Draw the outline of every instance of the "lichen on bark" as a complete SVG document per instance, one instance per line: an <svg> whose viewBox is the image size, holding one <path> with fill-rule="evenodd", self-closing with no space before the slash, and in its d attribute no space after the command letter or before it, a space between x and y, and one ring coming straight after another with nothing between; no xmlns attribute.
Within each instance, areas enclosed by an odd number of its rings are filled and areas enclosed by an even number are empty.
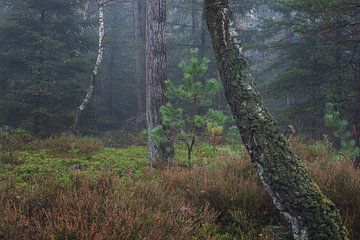
<svg viewBox="0 0 360 240"><path fill-rule="evenodd" d="M322 193L307 171L300 159L292 150L269 113L265 108L261 97L255 86L255 82L250 73L248 64L242 52L241 45L229 19L229 0L205 0L207 22L211 35L218 65L227 100L231 108L244 143L251 157L252 162L260 177L265 188L273 200L277 208L289 223L295 239L313 239L320 240L324 239L341 240L348 239L346 229L343 225L340 215L333 202Z"/></svg>

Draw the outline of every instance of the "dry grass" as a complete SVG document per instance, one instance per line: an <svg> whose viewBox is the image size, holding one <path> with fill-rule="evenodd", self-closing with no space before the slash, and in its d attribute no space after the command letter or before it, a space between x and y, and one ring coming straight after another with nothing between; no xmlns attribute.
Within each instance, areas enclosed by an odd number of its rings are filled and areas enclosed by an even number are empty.
<svg viewBox="0 0 360 240"><path fill-rule="evenodd" d="M339 209L344 220L350 231L351 239L355 240L360 239L360 170L354 170L352 163L347 160L343 162L325 163L327 164L316 163L311 166L310 171L314 179L319 185L323 192L334 201L336 205Z"/></svg>
<svg viewBox="0 0 360 240"><path fill-rule="evenodd" d="M261 185L257 176L251 165L247 155L224 154L209 166L190 169L173 167L159 171L147 170L143 177L136 180L124 179L104 174L94 180L77 172L73 177L72 183L66 186L60 185L56 179L41 179L30 189L19 189L13 186L11 179L0 183L0 239L167 239L234 239L224 237L224 231L245 240L260 239L280 239L275 237L266 238L261 234L284 224ZM330 159L331 153L326 148L310 147L297 140L291 144L306 162L311 174L324 192L336 203L350 232L351 239L356 240L360 238L360 174L351 167L351 163L345 159L336 163L323 160Z"/></svg>
<svg viewBox="0 0 360 240"><path fill-rule="evenodd" d="M159 182L155 183L139 182L125 182L118 178L104 175L95 181L90 181L82 176L78 176L72 186L60 186L54 181L43 181L40 188L24 192L19 192L7 189L5 185L1 187L1 206L0 235L4 239L87 239L91 240L102 239L181 239L188 240L201 229L203 225L212 223L216 215L205 207L197 208L180 194L173 194L169 188Z"/></svg>
<svg viewBox="0 0 360 240"><path fill-rule="evenodd" d="M271 204L267 204L270 200L262 188L258 178L249 161L235 158L227 162L219 161L213 168L198 168L191 170L179 169L169 169L163 172L163 176L166 182L174 191L179 190L186 193L187 198L199 206L208 205L220 213L220 221L227 222L230 218L231 210L237 208L241 208L245 213L253 216L254 218L259 217L270 217L274 212Z"/></svg>
<svg viewBox="0 0 360 240"><path fill-rule="evenodd" d="M99 151L103 148L103 143L99 140L95 138L89 137L78 137L71 134L61 134L61 135L50 138L39 142L38 144L40 148L46 149L52 155L56 156L65 157L71 155L84 154L88 154Z"/></svg>
<svg viewBox="0 0 360 240"><path fill-rule="evenodd" d="M20 165L24 163L24 160L19 157L15 155L11 152L7 153L0 153L0 163L5 164Z"/></svg>
<svg viewBox="0 0 360 240"><path fill-rule="evenodd" d="M305 144L303 140L299 139L295 139L291 144L295 150L305 162L313 178L320 187L323 192L334 201L337 207L338 207L350 233L350 237L355 240L360 239L360 171L354 169L353 164L349 159L343 158L342 160L335 162L331 160L334 153L330 148L318 143L309 143Z"/></svg>
<svg viewBox="0 0 360 240"><path fill-rule="evenodd" d="M81 154L88 154L96 152L102 149L104 145L99 139L91 137L78 137L70 133L66 133L45 139L41 139L35 138L24 132L10 134L1 136L1 146L0 150L9 152L22 151L29 151L42 149L46 150L50 154L56 156L63 157L67 157L72 155Z"/></svg>

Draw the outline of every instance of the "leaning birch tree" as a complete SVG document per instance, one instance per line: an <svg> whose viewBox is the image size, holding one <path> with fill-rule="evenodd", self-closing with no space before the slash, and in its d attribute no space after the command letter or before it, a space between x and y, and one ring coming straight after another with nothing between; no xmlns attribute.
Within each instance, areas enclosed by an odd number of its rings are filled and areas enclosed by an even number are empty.
<svg viewBox="0 0 360 240"><path fill-rule="evenodd" d="M292 229L293 235L296 240L341 240L348 239L346 231L338 211L333 202L322 193L305 168L299 158L291 148L277 127L273 119L265 108L261 97L255 86L254 81L250 73L248 64L242 52L241 46L229 17L229 0L205 0L206 14L208 26L212 39L218 65L227 100L230 106L246 148L265 188L270 195L277 208L288 222Z"/></svg>
<svg viewBox="0 0 360 240"><path fill-rule="evenodd" d="M90 76L90 85L87 91L87 93L81 104L78 108L76 113L73 125L73 133L77 133L79 126L81 117L83 113L86 109L89 103L93 97L96 84L96 79L98 75L98 73L103 61L104 49L105 26L104 19L104 4L103 0L97 0L98 12L98 25L99 23L98 30L98 47L96 63ZM87 7L88 9L89 2L87 2Z"/></svg>
<svg viewBox="0 0 360 240"><path fill-rule="evenodd" d="M166 58L166 0L146 0L146 113L147 123L148 145L149 160L153 166L159 165L163 165L168 158L174 153L172 144L165 140L159 143L155 143L153 136L153 130L161 125L162 121L161 116L160 109L166 102L165 94L166 66L167 63Z"/></svg>

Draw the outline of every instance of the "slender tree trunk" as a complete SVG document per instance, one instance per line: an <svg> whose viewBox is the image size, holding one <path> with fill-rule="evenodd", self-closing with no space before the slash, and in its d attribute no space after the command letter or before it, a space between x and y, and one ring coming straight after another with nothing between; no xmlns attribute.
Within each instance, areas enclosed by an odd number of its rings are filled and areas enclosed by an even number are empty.
<svg viewBox="0 0 360 240"><path fill-rule="evenodd" d="M205 57L206 47L206 38L207 30L206 21L206 17L205 10L203 10L201 24L200 42L199 53L199 58L202 59ZM204 79L202 79L202 82L204 82Z"/></svg>
<svg viewBox="0 0 360 240"><path fill-rule="evenodd" d="M111 47L110 54L110 63L108 72L107 87L106 93L107 99L106 98L107 112L109 117L112 117L113 113L113 86L114 72L115 58L116 50L115 52L115 47Z"/></svg>
<svg viewBox="0 0 360 240"><path fill-rule="evenodd" d="M146 27L146 9L145 0L133 0L133 12L134 22L135 44L135 52L136 70L136 74L135 74L137 82L138 89L137 96L137 109L138 113L143 114L145 111L145 84L146 74L145 53L145 49Z"/></svg>
<svg viewBox="0 0 360 240"><path fill-rule="evenodd" d="M103 61L104 48L103 43L105 34L104 17L104 11L103 4L101 0L98 0L99 14L98 20L99 24L98 35L99 40L98 41L98 50L97 59L94 68L90 77L90 85L86 95L78 109L76 113L74 122L73 127L72 129L73 133L77 133L79 127L80 121L82 114L86 109L93 96L96 83L96 79L99 71L99 69Z"/></svg>
<svg viewBox="0 0 360 240"><path fill-rule="evenodd" d="M355 109L353 117L353 137L355 140L358 147L360 148L360 78L359 80L360 72L360 64L359 66L355 66L353 69L354 73L354 77L355 85L357 90L356 103ZM354 162L354 166L357 170L360 166L360 156L357 156Z"/></svg>
<svg viewBox="0 0 360 240"><path fill-rule="evenodd" d="M291 227L295 240L339 240L347 239L347 232L336 208L332 201L322 194L319 188L309 175L301 161L291 149L270 115L264 107L261 97L255 87L254 81L250 73L248 64L244 57L235 31L229 18L229 5L228 0L206 0L207 20L212 39L220 73L227 99L230 105L245 146L265 188L273 200L277 208L286 219Z"/></svg>
<svg viewBox="0 0 360 240"><path fill-rule="evenodd" d="M147 123L148 143L149 159L154 167L159 164L163 165L166 161L173 153L173 148L171 143L165 142L155 145L152 135L152 130L161 125L162 120L160 112L160 107L166 103L164 83L166 79L166 41L165 37L166 19L166 0L146 0L146 11L147 15L146 34L146 109ZM165 162L157 162L161 160Z"/></svg>
<svg viewBox="0 0 360 240"><path fill-rule="evenodd" d="M196 46L198 45L197 40L198 39L197 37L198 19L197 2L197 0L192 0L191 5L191 9L192 27L192 31L193 45Z"/></svg>

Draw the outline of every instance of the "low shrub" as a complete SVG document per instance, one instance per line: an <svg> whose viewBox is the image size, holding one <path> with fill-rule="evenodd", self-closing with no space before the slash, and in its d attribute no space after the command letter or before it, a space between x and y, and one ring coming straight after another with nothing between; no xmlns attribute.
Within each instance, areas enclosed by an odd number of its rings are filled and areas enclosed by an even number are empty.
<svg viewBox="0 0 360 240"><path fill-rule="evenodd" d="M41 159L44 153L25 158L25 164L17 166L12 175L6 174L0 182L0 239L158 239L231 240L235 239L248 240L291 239L291 233L266 192L250 162L249 157L243 150L236 151L225 146L219 146L217 150L208 154L207 147L203 149L204 154L196 153L198 158L205 158L208 163L187 168L174 166L166 169L156 170L147 168L146 151L145 147L137 147L117 149L106 148L88 157L76 159L86 169L79 171L73 171L68 168L70 164L66 158ZM307 168L324 193L332 199L339 209L350 234L350 239L360 239L360 174L352 168L350 160L332 161L332 150L318 143L309 145L297 139L293 139L291 144L305 162ZM46 169L56 168L67 174L65 184L57 174L41 174L41 166L47 166ZM18 185L18 178L21 171L32 177L30 184ZM92 169L97 169L94 175Z"/></svg>
<svg viewBox="0 0 360 240"><path fill-rule="evenodd" d="M36 139L24 130L20 129L15 129L14 131L2 133L0 136L0 150L5 151L26 150L32 149L33 145Z"/></svg>
<svg viewBox="0 0 360 240"><path fill-rule="evenodd" d="M326 142L320 141L305 141L305 140L298 137L294 137L296 138L292 138L291 143L290 141L291 146L304 162L308 163L323 162L327 162L331 161L334 155L335 154L333 150Z"/></svg>
<svg viewBox="0 0 360 240"><path fill-rule="evenodd" d="M195 236L207 239L202 233L201 228L212 223L216 215L214 211L209 210L206 206L197 207L180 194L174 194L168 187L157 182L146 181L132 182L123 181L119 177L104 175L92 181L86 177L78 175L71 186L59 186L56 181L47 179L39 183L39 187L23 192L10 190L3 186L0 187L1 194L0 199L1 206L0 213L2 217L0 221L0 238L5 239L116 239L181 239L188 240Z"/></svg>
<svg viewBox="0 0 360 240"><path fill-rule="evenodd" d="M55 156L73 156L77 155L94 153L103 149L103 143L98 139L91 137L78 137L71 134L62 134L39 142L40 147L45 149L51 154Z"/></svg>
<svg viewBox="0 0 360 240"><path fill-rule="evenodd" d="M121 130L117 130L119 131L110 131L105 133L101 136L101 140L103 141L106 147L120 147L141 146L146 146L147 140L146 133L129 132Z"/></svg>
<svg viewBox="0 0 360 240"><path fill-rule="evenodd" d="M4 153L0 153L0 163L4 164L19 165L23 164L24 162L24 160L15 154L11 152L6 152Z"/></svg>
<svg viewBox="0 0 360 240"><path fill-rule="evenodd" d="M354 169L350 159L341 161L324 163L316 163L310 166L310 170L311 174L320 187L324 194L331 198L339 209L342 217L349 229L351 239L360 239L360 172Z"/></svg>
<svg viewBox="0 0 360 240"><path fill-rule="evenodd" d="M231 158L219 159L209 168L196 168L189 170L182 168L169 169L164 171L162 175L164 181L174 192L179 191L185 192L188 200L199 206L208 206L218 212L217 223L220 224L222 232L230 237L224 239L258 239L257 237L261 232L263 227L270 224L284 224L273 205L271 200L263 189L259 180L248 159L241 159L238 155Z"/></svg>

